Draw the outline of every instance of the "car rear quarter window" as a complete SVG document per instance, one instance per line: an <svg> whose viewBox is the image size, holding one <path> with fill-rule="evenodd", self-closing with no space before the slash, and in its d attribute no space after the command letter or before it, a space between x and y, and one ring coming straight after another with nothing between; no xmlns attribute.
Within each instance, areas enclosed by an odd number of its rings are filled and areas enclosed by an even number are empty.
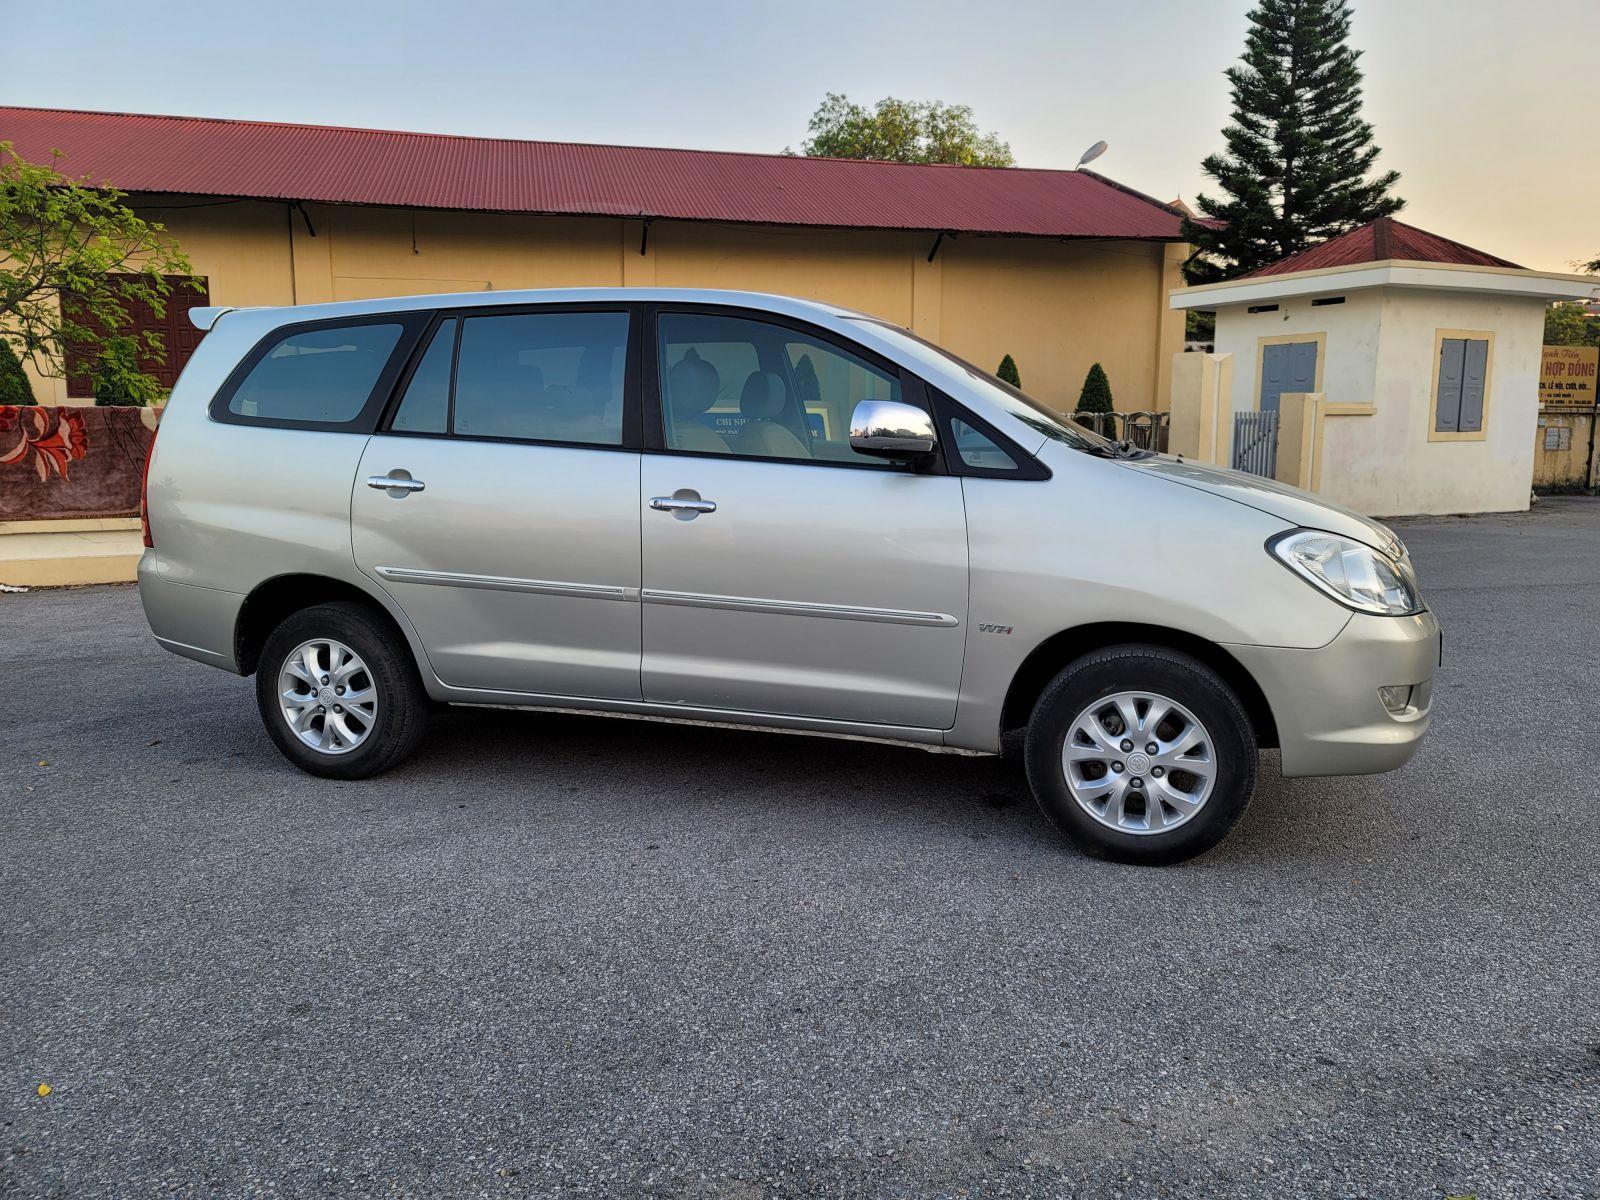
<svg viewBox="0 0 1600 1200"><path fill-rule="evenodd" d="M376 322L299 330L279 339L263 353L228 397L227 410L234 417L250 421L328 426L346 425L359 417L368 404L406 328L401 322Z"/></svg>

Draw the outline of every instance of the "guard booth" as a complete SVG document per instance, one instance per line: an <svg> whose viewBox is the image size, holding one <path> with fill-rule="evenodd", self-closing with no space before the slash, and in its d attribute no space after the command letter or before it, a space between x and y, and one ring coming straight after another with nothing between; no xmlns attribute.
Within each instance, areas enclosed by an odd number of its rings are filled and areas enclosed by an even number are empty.
<svg viewBox="0 0 1600 1200"><path fill-rule="evenodd" d="M1371 515L1446 514L1525 510L1529 505L1539 455L1569 455L1583 460L1576 472L1593 471L1587 454L1594 414L1541 408L1544 314L1550 301L1600 298L1596 277L1540 273L1387 217L1256 271L1224 282L1177 289L1170 295L1172 307L1216 312L1215 355L1229 364L1226 386L1212 386L1217 433L1206 435L1213 461L1272 476ZM1205 372L1175 369L1172 400L1174 432L1193 423L1180 418L1180 385Z"/></svg>

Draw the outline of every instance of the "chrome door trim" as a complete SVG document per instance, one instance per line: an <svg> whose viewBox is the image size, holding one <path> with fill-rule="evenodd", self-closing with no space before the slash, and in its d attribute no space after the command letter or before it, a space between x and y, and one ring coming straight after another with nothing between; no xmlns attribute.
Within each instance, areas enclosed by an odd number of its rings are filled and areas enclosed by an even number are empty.
<svg viewBox="0 0 1600 1200"><path fill-rule="evenodd" d="M385 581L429 585L446 586L637 602L638 589L618 586L456 573L387 566L377 566L372 569Z"/></svg>
<svg viewBox="0 0 1600 1200"><path fill-rule="evenodd" d="M648 504L652 510L661 511L701 513L714 513L717 509L716 502L707 500L675 497L653 497Z"/></svg>
<svg viewBox="0 0 1600 1200"><path fill-rule="evenodd" d="M712 595L666 591L645 588L640 591L642 603L815 617L920 626L953 627L959 625L958 618L950 614L791 601L763 598Z"/></svg>

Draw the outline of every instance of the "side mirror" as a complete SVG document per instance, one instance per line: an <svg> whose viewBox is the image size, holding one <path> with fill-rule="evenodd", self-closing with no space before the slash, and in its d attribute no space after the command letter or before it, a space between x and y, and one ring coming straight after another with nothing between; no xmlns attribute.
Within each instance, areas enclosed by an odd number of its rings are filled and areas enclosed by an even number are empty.
<svg viewBox="0 0 1600 1200"><path fill-rule="evenodd" d="M853 412L850 431L850 444L853 450L864 455L902 461L918 459L934 453L937 442L935 428L931 417L921 409L905 403L882 400L865 400L858 403Z"/></svg>

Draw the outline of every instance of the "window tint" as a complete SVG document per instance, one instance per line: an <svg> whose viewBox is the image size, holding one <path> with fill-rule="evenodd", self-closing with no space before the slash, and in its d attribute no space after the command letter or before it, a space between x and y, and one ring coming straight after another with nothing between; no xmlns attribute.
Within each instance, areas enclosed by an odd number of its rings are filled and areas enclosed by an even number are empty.
<svg viewBox="0 0 1600 1200"><path fill-rule="evenodd" d="M659 342L666 443L673 449L795 460L821 460L896 469L899 464L856 454L849 446L849 423L855 404L866 399L900 400L899 380L843 349L792 329L752 319L706 314L666 313L660 317Z"/></svg>
<svg viewBox="0 0 1600 1200"><path fill-rule="evenodd" d="M447 428L450 387L456 335L457 321L452 318L441 323L407 386L405 394L391 424L391 429L406 432L444 434Z"/></svg>
<svg viewBox="0 0 1600 1200"><path fill-rule="evenodd" d="M989 471L1014 471L1018 469L1018 465L1011 455L1000 447L990 438L975 428L958 418L952 418L951 423L954 444L961 460L967 467Z"/></svg>
<svg viewBox="0 0 1600 1200"><path fill-rule="evenodd" d="M622 312L549 312L464 318L456 373L453 432L460 435L611 445L622 444L624 374L629 316Z"/></svg>
<svg viewBox="0 0 1600 1200"><path fill-rule="evenodd" d="M229 411L241 417L316 423L344 423L354 420L364 407L402 333L403 325L386 323L301 331L279 341L251 370L229 399Z"/></svg>

